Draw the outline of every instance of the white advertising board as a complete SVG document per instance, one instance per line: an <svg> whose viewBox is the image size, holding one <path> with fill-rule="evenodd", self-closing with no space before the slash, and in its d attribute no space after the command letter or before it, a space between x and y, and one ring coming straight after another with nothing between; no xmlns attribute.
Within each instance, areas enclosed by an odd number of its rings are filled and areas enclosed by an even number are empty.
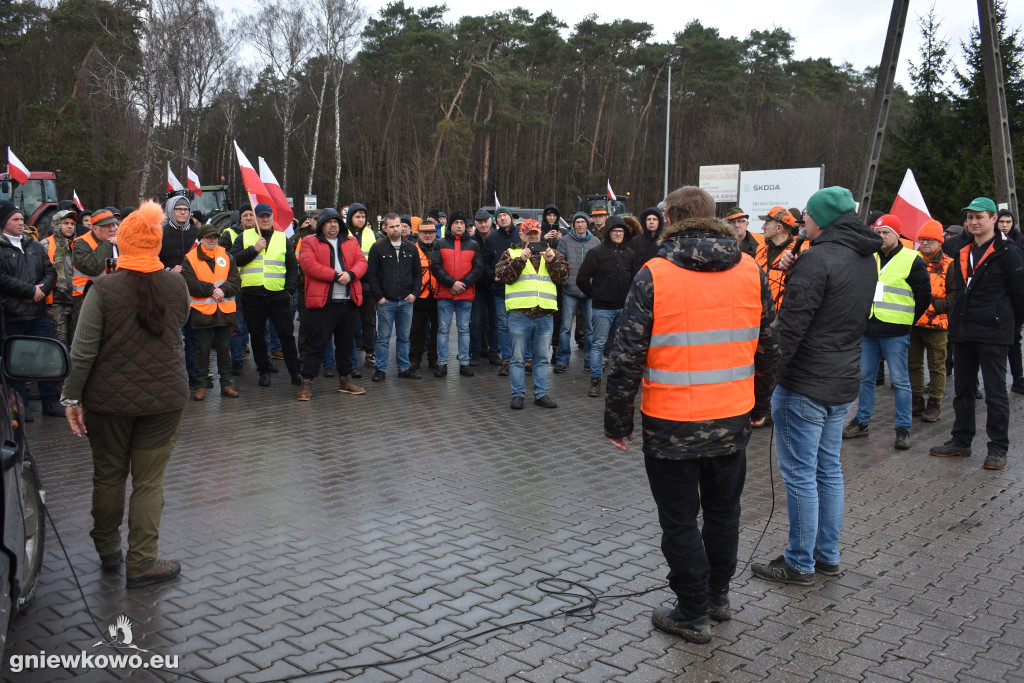
<svg viewBox="0 0 1024 683"><path fill-rule="evenodd" d="M749 171L741 171L739 185L740 191L738 205L750 216L748 229L758 233L762 231L763 221L757 216L764 215L773 206L804 208L809 197L823 186L824 166L808 168Z"/></svg>
<svg viewBox="0 0 1024 683"><path fill-rule="evenodd" d="M317 195L308 194L304 196L304 211L308 212L311 211L315 211L317 208Z"/></svg>
<svg viewBox="0 0 1024 683"><path fill-rule="evenodd" d="M716 203L736 202L738 197L738 186L740 175L740 168L738 164L728 165L700 166L699 171L699 187L705 190L715 199Z"/></svg>

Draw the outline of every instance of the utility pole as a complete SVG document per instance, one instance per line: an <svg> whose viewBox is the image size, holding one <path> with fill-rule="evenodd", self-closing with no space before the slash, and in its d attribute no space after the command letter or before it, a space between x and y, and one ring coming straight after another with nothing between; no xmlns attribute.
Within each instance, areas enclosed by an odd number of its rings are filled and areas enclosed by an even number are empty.
<svg viewBox="0 0 1024 683"><path fill-rule="evenodd" d="M877 172L899 59L899 54L906 22L910 0L894 0L878 73L870 115L871 126L869 130L864 158L864 164L860 176L855 197L859 204L859 215L865 221L869 211L873 188Z"/></svg>
<svg viewBox="0 0 1024 683"><path fill-rule="evenodd" d="M997 22L993 0L978 0L979 26L988 109L997 203L1005 201L1013 215L1019 217L1019 206L1016 187L1002 62L998 37Z"/></svg>

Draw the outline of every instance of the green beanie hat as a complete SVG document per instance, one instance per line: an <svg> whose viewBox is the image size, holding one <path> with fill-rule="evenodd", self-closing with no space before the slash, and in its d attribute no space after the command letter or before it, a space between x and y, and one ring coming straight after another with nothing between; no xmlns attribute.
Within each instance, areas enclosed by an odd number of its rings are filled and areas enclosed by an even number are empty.
<svg viewBox="0 0 1024 683"><path fill-rule="evenodd" d="M808 199L806 211L820 228L825 228L830 225L838 218L848 212L856 209L856 204L850 190L839 186L834 186L819 190Z"/></svg>
<svg viewBox="0 0 1024 683"><path fill-rule="evenodd" d="M508 215L512 218L512 215L508 208L504 207L498 207L494 214L495 219L499 215L503 213Z"/></svg>

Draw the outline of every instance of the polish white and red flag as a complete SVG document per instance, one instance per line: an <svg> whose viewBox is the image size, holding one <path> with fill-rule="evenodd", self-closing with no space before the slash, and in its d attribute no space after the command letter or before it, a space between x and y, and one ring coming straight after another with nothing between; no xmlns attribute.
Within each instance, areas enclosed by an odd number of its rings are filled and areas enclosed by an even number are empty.
<svg viewBox="0 0 1024 683"><path fill-rule="evenodd" d="M79 210L80 211L84 211L84 206L81 201L77 194L77 190L73 190L73 195L72 199Z"/></svg>
<svg viewBox="0 0 1024 683"><path fill-rule="evenodd" d="M167 183L168 193L183 191L184 187L173 173L168 161L167 168Z"/></svg>
<svg viewBox="0 0 1024 683"><path fill-rule="evenodd" d="M908 168L899 191L891 208L890 213L900 219L903 237L916 241L920 229L931 217L921 192L916 182L913 172Z"/></svg>
<svg viewBox="0 0 1024 683"><path fill-rule="evenodd" d="M617 197L613 191L610 182L609 178L607 185L607 193L608 199L613 201L617 199Z"/></svg>
<svg viewBox="0 0 1024 683"><path fill-rule="evenodd" d="M197 197L201 196L202 192L199 179L198 174L189 167L187 167L187 185L189 190Z"/></svg>
<svg viewBox="0 0 1024 683"><path fill-rule="evenodd" d="M8 172L12 179L21 184L26 184L29 179L29 170L18 158L8 146Z"/></svg>
<svg viewBox="0 0 1024 683"><path fill-rule="evenodd" d="M274 213L274 226L277 231L284 231L289 237L294 233L292 222L294 217L294 213L279 183L262 156L259 158L260 178L273 201Z"/></svg>
<svg viewBox="0 0 1024 683"><path fill-rule="evenodd" d="M501 208L501 205L498 199L498 198L496 191L494 196L495 198L495 208Z"/></svg>
<svg viewBox="0 0 1024 683"><path fill-rule="evenodd" d="M253 209L260 203L266 203L273 206L273 200L263 183L259 175L235 141L234 144L244 186L248 195L250 203Z"/></svg>

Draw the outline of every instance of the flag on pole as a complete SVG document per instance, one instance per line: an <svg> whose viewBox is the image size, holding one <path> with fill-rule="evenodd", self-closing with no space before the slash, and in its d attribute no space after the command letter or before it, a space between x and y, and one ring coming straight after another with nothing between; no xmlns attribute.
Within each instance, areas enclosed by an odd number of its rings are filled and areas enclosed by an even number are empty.
<svg viewBox="0 0 1024 683"><path fill-rule="evenodd" d="M913 172L908 168L905 176L891 209L890 213L900 219L903 233L903 237L916 241L920 229L931 217L921 192L916 182Z"/></svg>
<svg viewBox="0 0 1024 683"><path fill-rule="evenodd" d="M168 175L167 186L169 194L175 192L182 191L185 189L173 173L170 166L169 161L167 164L167 173Z"/></svg>
<svg viewBox="0 0 1024 683"><path fill-rule="evenodd" d="M609 200L616 200L617 198L611 187L609 178L607 185L607 195Z"/></svg>
<svg viewBox="0 0 1024 683"><path fill-rule="evenodd" d="M190 167L187 167L187 179L188 189L193 192L196 197L202 196L202 192L199 179L197 173L193 171Z"/></svg>
<svg viewBox="0 0 1024 683"><path fill-rule="evenodd" d="M76 190L73 190L73 196L72 198L79 211L83 211L85 210L84 206L78 196Z"/></svg>
<svg viewBox="0 0 1024 683"><path fill-rule="evenodd" d="M276 230L283 231L290 237L294 231L292 225L294 213L279 183L262 156L259 158L260 178L273 201L274 213L274 226Z"/></svg>
<svg viewBox="0 0 1024 683"><path fill-rule="evenodd" d="M264 203L273 204L272 200L255 169L249 161L235 141L234 144L242 177L243 183L253 209L259 203Z"/></svg>
<svg viewBox="0 0 1024 683"><path fill-rule="evenodd" d="M18 158L8 146L8 172L12 179L21 184L27 183L29 179L29 170Z"/></svg>
<svg viewBox="0 0 1024 683"><path fill-rule="evenodd" d="M495 208L501 208L501 205L498 199L496 192L495 193Z"/></svg>

